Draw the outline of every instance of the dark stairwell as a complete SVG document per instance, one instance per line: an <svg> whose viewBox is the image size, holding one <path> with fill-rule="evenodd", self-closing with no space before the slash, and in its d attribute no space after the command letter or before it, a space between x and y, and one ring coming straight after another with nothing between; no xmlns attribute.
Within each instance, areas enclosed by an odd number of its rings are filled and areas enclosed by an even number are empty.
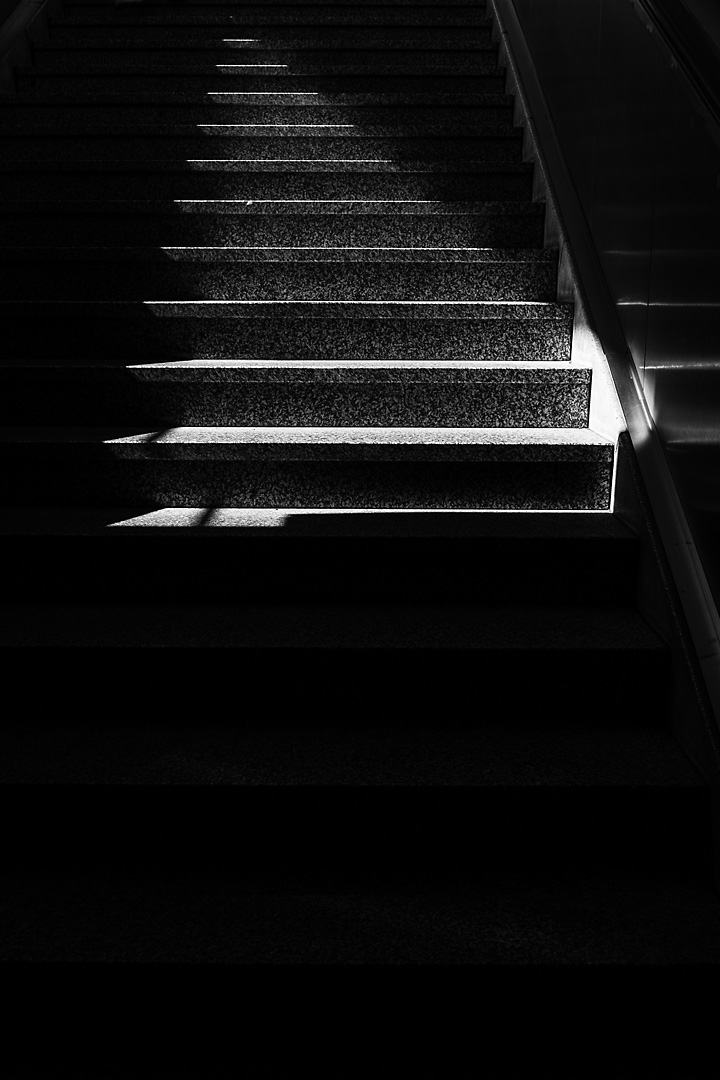
<svg viewBox="0 0 720 1080"><path fill-rule="evenodd" d="M573 311L518 128L484 5L445 3L67 3L2 104L2 456L3 644L6 696L0 777L5 815L2 968L18 1017L29 1008L42 1017L49 1044L27 1050L16 1075L319 1075L546 1076L621 1076L650 1075L712 1076L688 1057L686 1002L700 1024L703 974L720 961L720 904L712 883L709 789L672 734L680 661L637 605L638 590L665 570L648 555L655 534L610 378L574 348ZM103 1059L89 1055L77 1018L103 1040ZM498 1032L515 1017L528 1043L506 1044ZM654 1013L649 1040L633 1008L639 996ZM150 1031L161 1066L137 1048ZM616 1045L630 1033L634 1048L618 1063Z"/></svg>

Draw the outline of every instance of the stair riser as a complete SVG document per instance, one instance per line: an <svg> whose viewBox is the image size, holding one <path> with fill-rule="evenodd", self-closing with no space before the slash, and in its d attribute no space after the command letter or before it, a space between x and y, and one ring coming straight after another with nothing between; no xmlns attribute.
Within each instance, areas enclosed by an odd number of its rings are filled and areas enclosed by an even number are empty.
<svg viewBox="0 0 720 1080"><path fill-rule="evenodd" d="M147 379L136 373L100 369L95 377L78 378L72 370L29 370L23 373L0 373L0 423L7 425L54 426L60 421L66 425L129 425L155 428L185 426L347 426L564 427L587 427L590 389L587 372L564 372L556 376L544 369L537 377L520 382L481 380L476 384L443 385L435 383L360 384L345 376L330 384L286 382L234 384L217 371L210 380Z"/></svg>
<svg viewBox="0 0 720 1080"><path fill-rule="evenodd" d="M281 135L284 139L311 136L350 139L452 136L473 138L484 135L512 138L515 134L510 109L469 110L465 115L448 110L409 110L405 116L399 115L392 109L378 110L338 109L250 109L210 106L206 108L180 108L168 110L138 108L130 110L104 108L88 113L83 109L25 110L19 115L0 117L0 137L54 138L61 134L71 139L176 137L192 139L196 136L245 138Z"/></svg>
<svg viewBox="0 0 720 1080"><path fill-rule="evenodd" d="M277 536L283 529L269 530L271 536L224 536L221 529L206 528L205 536L147 535L151 529L118 526L99 536L4 537L0 543L5 562L14 568L3 589L3 603L119 603L131 595L141 596L144 604L174 603L180 595L185 603L226 604L462 604L537 605L633 604L638 555L635 541L543 539L322 537Z"/></svg>
<svg viewBox="0 0 720 1080"><path fill-rule="evenodd" d="M100 274L96 262L65 264L59 274L57 267L16 267L3 300L77 300L94 299L111 301L215 299L263 300L268 299L323 300L332 295L335 300L450 300L555 301L557 297L556 269L551 265L537 266L507 263L474 266L439 264L435 266L363 264L321 266L305 263L256 264L218 267L177 262L138 265L103 263Z"/></svg>
<svg viewBox="0 0 720 1080"><path fill-rule="evenodd" d="M502 136L495 139L470 137L427 138L400 137L396 138L317 136L258 136L253 134L242 137L231 135L209 135L197 138L143 136L94 137L86 139L49 137L39 140L23 137L8 139L5 144L7 161L42 164L49 160L67 158L80 161L102 158L131 163L143 158L161 161L173 161L215 158L238 158L252 161L255 169L264 159L285 160L291 170L293 159L324 158L346 161L395 158L444 162L448 158L465 163L481 160L485 164L501 165L521 163L522 138L516 135Z"/></svg>
<svg viewBox="0 0 720 1080"><path fill-rule="evenodd" d="M179 870L243 875L260 873L268 885L311 876L328 886L342 878L345 888L408 882L420 889L442 877L449 888L492 881L494 874L521 867L526 874L555 873L571 864L575 874L601 866L656 873L671 863L679 874L708 872L709 799L706 790L622 789L439 789L231 787L167 788L161 792L144 787L114 789L28 785L3 791L2 802L7 820L24 821L24 844L7 837L5 860L38 867L114 867L115 871L145 866L174 866ZM262 831L243 827L242 822L263 822Z"/></svg>
<svg viewBox="0 0 720 1080"><path fill-rule="evenodd" d="M254 507L505 509L526 510L608 510L610 497L611 463L601 461L445 463L435 462L315 462L311 461L257 462L198 460L166 461L162 447L153 461L119 461L108 448L69 457L63 462L56 449L34 459L27 454L2 454L6 472L1 489L5 505L194 507L201 506Z"/></svg>
<svg viewBox="0 0 720 1080"><path fill-rule="evenodd" d="M499 320L481 321L374 319L313 319L301 320L186 318L108 319L100 320L60 318L44 323L36 311L33 319L5 320L4 349L7 358L58 360L95 359L98 355L136 362L178 358L326 359L471 360L514 362L570 360L571 324Z"/></svg>
<svg viewBox="0 0 720 1080"><path fill-rule="evenodd" d="M254 173L239 176L225 173L160 172L157 176L127 173L114 177L109 175L48 173L19 175L0 174L1 213L35 212L42 213L62 212L62 200L69 204L67 212L94 213L94 205L79 205L81 199L99 203L98 213L108 212L110 207L102 203L115 202L113 213L124 209L116 203L124 200L217 199L425 199L449 201L530 200L532 192L532 176L519 170L484 174L383 174L351 173L346 175L311 173L290 174ZM20 200L32 200L34 205L24 209Z"/></svg>
<svg viewBox="0 0 720 1080"><path fill-rule="evenodd" d="M75 50L157 48L163 51L172 48L233 48L243 53L281 49L285 50L358 49L384 50L455 49L459 50L492 48L491 27L463 27L458 29L443 27L439 18L437 24L427 28L418 26L382 26L378 29L363 27L330 27L312 24L287 28L264 25L257 27L257 35L252 24L245 23L241 29L231 20L209 23L203 20L195 25L184 26L173 23L157 26L152 24L87 26L80 28L55 23L51 25L49 48L55 49L67 48ZM230 46L228 38L251 39L238 41ZM45 43L40 53L45 53L48 47Z"/></svg>
<svg viewBox="0 0 720 1080"><path fill-rule="evenodd" d="M163 73L217 76L217 66L246 71L250 74L271 74L273 70L259 71L252 66L265 64L274 65L278 78L296 75L324 76L365 75L463 75L467 76L498 75L497 50L456 52L430 49L406 53L401 50L357 50L349 49L320 51L283 49L242 51L237 49L215 47L206 51L171 49L163 50L119 49L65 49L54 51L47 48L36 48L35 64L45 73L89 75L95 73L118 75L134 73L156 76Z"/></svg>
<svg viewBox="0 0 720 1080"><path fill-rule="evenodd" d="M397 247L407 249L429 248L542 247L543 213L445 216L440 215L334 214L231 213L223 214L210 213L116 215L111 218L62 214L48 220L34 215L17 216L3 222L4 256L15 261L17 249L44 249L56 247L73 249L71 257L77 258L79 248L92 248L115 247L121 250L114 257L121 258L123 247L192 247L293 248L298 250L353 247L376 248ZM26 257L34 257L32 250L26 250ZM99 256L107 259L107 252L98 252Z"/></svg>
<svg viewBox="0 0 720 1080"><path fill-rule="evenodd" d="M166 11L143 4L138 10L133 5L122 7L108 16L100 17L90 8L87 13L73 12L66 5L62 20L52 20L53 38L68 34L72 28L113 27L141 25L145 27L207 27L220 26L252 28L317 27L430 27L442 29L452 27L485 28L488 19L482 6L447 6L438 10L434 5L395 7L388 5L353 6L311 5L244 6L230 5L225 7L198 9L194 5L172 6Z"/></svg>
<svg viewBox="0 0 720 1080"><path fill-rule="evenodd" d="M450 73L437 76L410 73L406 76L395 73L374 75L366 72L349 72L335 76L321 75L284 74L280 83L277 75L260 75L239 69L176 75L150 72L125 74L120 70L113 74L86 75L76 71L53 72L31 68L20 70L17 76L18 91L33 90L79 94L160 92L165 93L196 93L240 91L245 92L263 92L372 93L454 93L463 94L486 93L504 94L506 77L495 71L461 76Z"/></svg>

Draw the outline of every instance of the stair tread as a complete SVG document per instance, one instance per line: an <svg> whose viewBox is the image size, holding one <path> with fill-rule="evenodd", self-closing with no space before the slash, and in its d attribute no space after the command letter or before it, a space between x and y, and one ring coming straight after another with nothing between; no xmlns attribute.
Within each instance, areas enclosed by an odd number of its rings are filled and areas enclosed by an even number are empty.
<svg viewBox="0 0 720 1080"><path fill-rule="evenodd" d="M121 445L146 450L155 446L220 445L259 447L305 446L352 447L438 447L451 451L456 448L476 448L479 454L485 449L491 455L538 448L561 451L577 448L612 448L615 442L585 428L546 429L524 428L503 428L301 427L177 427L160 431L129 429L122 433L106 428L0 428L0 443L10 444Z"/></svg>
<svg viewBox="0 0 720 1080"><path fill-rule="evenodd" d="M136 315L171 317L267 319L278 320L316 319L401 320L487 320L521 322L543 321L563 325L572 321L572 305L541 301L462 300L458 301L403 300L294 300L268 297L260 300L145 300L127 301L87 300L34 300L0 301L0 312L3 316L29 314L34 316L66 314L72 317L104 317L125 318Z"/></svg>

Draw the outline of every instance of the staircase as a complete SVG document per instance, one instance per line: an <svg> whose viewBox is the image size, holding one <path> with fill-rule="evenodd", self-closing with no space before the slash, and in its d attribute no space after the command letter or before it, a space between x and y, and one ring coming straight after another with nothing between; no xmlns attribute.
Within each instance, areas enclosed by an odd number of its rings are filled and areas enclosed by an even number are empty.
<svg viewBox="0 0 720 1080"><path fill-rule="evenodd" d="M401 994L430 1025L483 1003L487 1041L502 1009L533 1008L551 995L581 1024L578 988L601 985L628 1004L650 970L658 1002L682 997L676 974L720 961L720 906L710 884L707 786L667 729L673 693L669 646L638 612L639 536L612 511L616 442L589 429L593 371L572 358L573 305L558 302L558 252L543 245L545 204L532 201L532 179L483 4L291 2L106 3L70 0L2 106L2 457L3 641L7 692L0 777L6 821L2 960L28 1001L44 1003L58 1039L68 1020L67 985L97 1026L130 1012L157 1033L154 1001L171 1001L186 1027L242 1008L249 1040L268 1012L308 1034L311 1014L349 1020L342 1003L361 992L379 1030ZM433 1076L478 1076L471 1058ZM429 1059L415 1028L418 1076ZM349 1073L358 1051L327 1075ZM202 1075L225 1076L217 1059Z"/></svg>

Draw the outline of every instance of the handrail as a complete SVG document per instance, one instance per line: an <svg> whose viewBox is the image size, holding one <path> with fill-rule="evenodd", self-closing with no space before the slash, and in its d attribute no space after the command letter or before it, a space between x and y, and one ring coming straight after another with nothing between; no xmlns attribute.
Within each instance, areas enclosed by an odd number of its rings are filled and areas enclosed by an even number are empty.
<svg viewBox="0 0 720 1080"><path fill-rule="evenodd" d="M680 738L691 757L720 792L720 617L662 448L661 440L613 303L585 214L579 200L543 90L513 0L489 0L515 88L523 100L523 114L533 132L561 229L572 248L572 260L578 271L578 287L585 300L623 408L631 441L697 658L703 681L708 708L688 709L688 726Z"/></svg>

